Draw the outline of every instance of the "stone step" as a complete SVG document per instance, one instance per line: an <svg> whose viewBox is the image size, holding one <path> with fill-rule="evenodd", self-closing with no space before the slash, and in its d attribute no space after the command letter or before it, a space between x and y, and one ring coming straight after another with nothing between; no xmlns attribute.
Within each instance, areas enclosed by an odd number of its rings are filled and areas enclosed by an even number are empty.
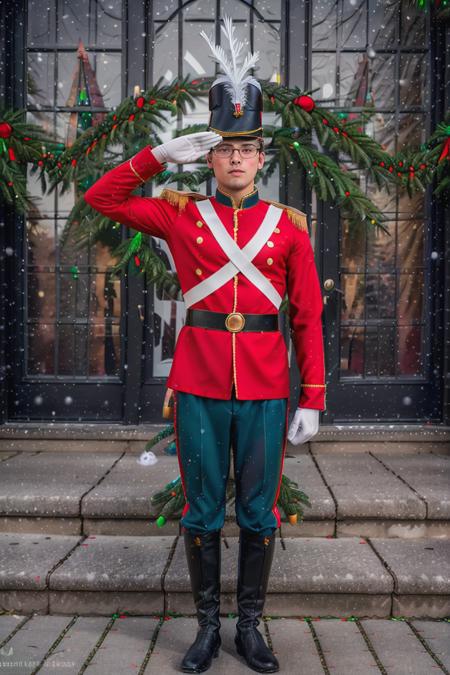
<svg viewBox="0 0 450 675"><path fill-rule="evenodd" d="M162 529L156 526L156 513L150 503L150 496L180 475L177 456L158 455L155 466L143 466L138 463L140 452L119 451L90 454L79 451L68 450L64 452L29 452L5 453L0 460L0 532L20 532L75 535L175 535L179 533L179 519L169 519ZM450 457L432 452L387 454L370 452L324 453L306 453L296 455L286 454L283 472L297 483L309 496L312 507L305 507L305 520L295 526L283 521L280 534L287 537L345 536L419 538L450 538ZM228 504L224 531L226 536L238 536L233 504Z"/></svg>
<svg viewBox="0 0 450 675"><path fill-rule="evenodd" d="M0 426L0 451L28 451L32 450L57 451L68 449L88 452L117 449L138 451L150 439L173 423L172 421L155 424L123 425L118 423L38 421L40 422L8 422ZM318 432L307 445L315 451L335 452L377 448L376 449L397 452L395 447L398 443L402 444L402 452L423 450L450 454L450 426L427 424L406 424L367 423L347 424L321 424ZM290 446L293 451L304 451L306 445ZM294 415L291 409L290 418ZM162 441L161 448L166 444Z"/></svg>
<svg viewBox="0 0 450 675"><path fill-rule="evenodd" d="M197 621L191 617L153 616L131 616L124 614L117 617L16 615L0 617L0 669L15 675L61 673L73 675L86 671L100 675L135 672L145 675L179 673L181 660L197 633ZM448 673L450 668L450 626L448 622L427 620L399 621L368 619L349 621L336 619L306 620L291 617L263 621L259 628L266 642L276 655L283 673L318 675L331 672L340 675L363 673L382 673L389 675L421 675L437 672ZM234 642L236 618L222 617L221 622L221 647L210 671L218 675L239 675L250 672L243 659L237 654Z"/></svg>
<svg viewBox="0 0 450 675"><path fill-rule="evenodd" d="M5 611L66 615L70 614L107 615L117 612L136 615L177 613L195 614L182 536L139 537L127 536L79 536L3 533L0 537L0 607ZM351 616L377 618L395 616L439 618L448 616L450 611L450 540L409 540L378 538L302 538L277 536L274 557L265 608L265 614L283 616ZM235 598L238 554L238 537L222 537L221 610L224 615L237 610Z"/></svg>

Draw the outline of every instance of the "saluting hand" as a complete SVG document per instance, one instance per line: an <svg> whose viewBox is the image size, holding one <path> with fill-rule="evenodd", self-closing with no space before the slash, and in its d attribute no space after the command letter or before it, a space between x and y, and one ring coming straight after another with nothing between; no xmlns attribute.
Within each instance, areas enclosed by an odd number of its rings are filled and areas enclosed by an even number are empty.
<svg viewBox="0 0 450 675"><path fill-rule="evenodd" d="M320 411L315 409L305 408L298 407L295 413L289 428L287 436L288 440L294 445L307 442L311 438L319 431L319 415Z"/></svg>
<svg viewBox="0 0 450 675"><path fill-rule="evenodd" d="M201 156L206 154L209 150L223 140L221 136L214 132L207 131L189 134L176 138L153 148L152 153L160 163L168 162L181 163L188 163L196 161Z"/></svg>

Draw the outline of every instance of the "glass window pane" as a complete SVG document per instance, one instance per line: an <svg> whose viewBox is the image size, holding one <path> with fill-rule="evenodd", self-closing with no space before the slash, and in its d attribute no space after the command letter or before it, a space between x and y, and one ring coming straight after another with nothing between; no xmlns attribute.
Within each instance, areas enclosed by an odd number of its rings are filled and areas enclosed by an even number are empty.
<svg viewBox="0 0 450 675"><path fill-rule="evenodd" d="M313 12L312 21L312 45L314 49L335 49L336 47L337 3L319 2L317 0L312 3ZM314 66L312 71L314 74Z"/></svg>
<svg viewBox="0 0 450 675"><path fill-rule="evenodd" d="M57 220L57 241L59 249L59 261L61 265L65 265L70 267L88 265L90 261L89 251L87 247L80 248L75 241L75 233L77 225L73 222L70 226L65 219Z"/></svg>
<svg viewBox="0 0 450 675"><path fill-rule="evenodd" d="M311 77L312 89L317 89L317 93L313 93L313 98L324 107L336 105L336 54L313 54L312 59L312 68Z"/></svg>
<svg viewBox="0 0 450 675"><path fill-rule="evenodd" d="M209 37L214 37L214 24L199 21L195 22L185 21L183 25L183 76L190 75L191 79L198 77L203 77L214 76L215 72L215 62L211 57L209 46L199 34L203 29Z"/></svg>
<svg viewBox="0 0 450 675"><path fill-rule="evenodd" d="M89 25L89 20L91 13L91 4L90 0L79 0L75 3L70 0L59 0L58 29L58 43L66 47L73 45L77 47L80 40L86 45L88 45L90 36Z"/></svg>
<svg viewBox="0 0 450 675"><path fill-rule="evenodd" d="M157 20L168 20L170 16L178 10L179 6L179 0L153 0L152 4L153 6L153 17Z"/></svg>
<svg viewBox="0 0 450 675"><path fill-rule="evenodd" d="M348 221L344 219L342 222L341 249L341 271L364 271L365 267L365 251L366 227L355 228L350 226Z"/></svg>
<svg viewBox="0 0 450 675"><path fill-rule="evenodd" d="M395 292L396 278L394 274L366 274L366 281L365 297L366 307L366 319L383 319L395 317Z"/></svg>
<svg viewBox="0 0 450 675"><path fill-rule="evenodd" d="M370 89L372 100L376 108L384 108L391 109L395 107L395 85L396 81L395 74L395 59L394 55L388 54L377 54L374 58L369 61L370 78L369 76Z"/></svg>
<svg viewBox="0 0 450 675"><path fill-rule="evenodd" d="M352 319L364 319L364 291L365 279L364 274L341 274L341 289L343 292L342 301L341 320L346 321Z"/></svg>
<svg viewBox="0 0 450 675"><path fill-rule="evenodd" d="M27 98L29 107L50 107L54 105L55 91L55 78L54 65L55 63L54 54L42 52L29 52L27 62Z"/></svg>
<svg viewBox="0 0 450 675"><path fill-rule="evenodd" d="M391 48L396 42L397 29L400 16L400 0L389 0L389 3L384 0L369 0L368 7L369 30L368 41L370 45L377 49L384 48Z"/></svg>
<svg viewBox="0 0 450 675"><path fill-rule="evenodd" d="M409 274L401 273L399 276L399 294L397 308L397 316L399 324L405 325L422 320L423 298L424 283L422 274Z"/></svg>
<svg viewBox="0 0 450 675"><path fill-rule="evenodd" d="M257 78L266 79L279 83L281 81L280 64L280 25L257 21L254 27L254 51L259 51L260 57L255 70L255 75Z"/></svg>
<svg viewBox="0 0 450 675"><path fill-rule="evenodd" d="M402 47L406 47L423 48L427 47L426 12L423 8L415 7L413 3L409 4L402 3L401 9L400 32L400 43Z"/></svg>
<svg viewBox="0 0 450 675"><path fill-rule="evenodd" d="M369 63L365 53L342 53L340 60L340 90L339 103L347 107L354 106L364 106L367 102L367 87Z"/></svg>
<svg viewBox="0 0 450 675"><path fill-rule="evenodd" d="M28 318L35 319L45 322L49 322L55 320L55 309L56 305L55 294L55 272L40 272L36 270L29 270L27 278L27 300Z"/></svg>
<svg viewBox="0 0 450 675"><path fill-rule="evenodd" d="M97 13L95 27L96 34L95 45L101 48L121 48L122 44L122 8L123 0L109 0L105 3L96 3Z"/></svg>
<svg viewBox="0 0 450 675"><path fill-rule="evenodd" d="M423 268L424 262L423 258L424 246L424 223L416 220L398 221L398 267L404 272L416 270L418 268Z"/></svg>
<svg viewBox="0 0 450 675"><path fill-rule="evenodd" d="M43 219L41 220L28 220L26 228L27 254L27 263L31 266L36 265L55 266L55 228L54 221L49 219Z"/></svg>
<svg viewBox="0 0 450 675"><path fill-rule="evenodd" d="M86 376L88 368L88 326L77 324L61 324L58 328L58 374L65 375Z"/></svg>
<svg viewBox="0 0 450 675"><path fill-rule="evenodd" d="M217 6L215 0L197 0L196 2L190 3L184 3L183 12L183 18L186 20L194 20L192 19L201 20L209 19L214 22Z"/></svg>
<svg viewBox="0 0 450 675"><path fill-rule="evenodd" d="M342 326L341 331L340 369L341 376L358 376L362 377L364 361L364 328L357 326Z"/></svg>
<svg viewBox="0 0 450 675"><path fill-rule="evenodd" d="M47 0L30 0L28 4L27 21L27 30L28 32L27 43L29 47L46 46L50 44L55 44L56 40L56 32L55 25L56 13L53 4Z"/></svg>
<svg viewBox="0 0 450 675"><path fill-rule="evenodd" d="M400 57L400 79L399 83L400 89L400 105L404 107L422 106L425 105L427 98L427 59L421 54L402 54Z"/></svg>
<svg viewBox="0 0 450 675"><path fill-rule="evenodd" d="M379 229L374 229L368 230L367 237L367 268L371 271L377 270L381 271L386 270L394 270L395 266L395 246L396 242L395 235L395 222L386 222L382 224L388 229L390 235Z"/></svg>
<svg viewBox="0 0 450 675"><path fill-rule="evenodd" d="M397 141L397 152L410 150L414 147L417 148L426 140L427 127L425 121L425 115L421 113L399 113L399 129Z"/></svg>
<svg viewBox="0 0 450 675"><path fill-rule="evenodd" d="M242 0L221 0L222 15L232 16L233 20L233 23L238 20L242 20L249 21L249 9L248 5L251 3L246 2L242 2Z"/></svg>
<svg viewBox="0 0 450 675"><path fill-rule="evenodd" d="M160 78L164 78L163 84L171 81L178 76L178 25L177 21L173 21L163 24L156 24L155 31L155 41L153 53L153 80L155 84Z"/></svg>
<svg viewBox="0 0 450 675"><path fill-rule="evenodd" d="M371 135L383 148L387 152L393 155L395 151L396 135L396 117L395 113L383 112L377 112L372 119Z"/></svg>
<svg viewBox="0 0 450 675"><path fill-rule="evenodd" d="M341 28L342 32L341 43L342 47L347 48L361 49L366 47L367 40L366 29L366 2L343 2L341 5L342 14L341 15Z"/></svg>
<svg viewBox="0 0 450 675"><path fill-rule="evenodd" d="M423 375L422 343L423 327L419 325L406 325L397 327L398 343L398 360L397 364L398 374L403 375Z"/></svg>
<svg viewBox="0 0 450 675"><path fill-rule="evenodd" d="M103 272L98 272L91 277L91 289L90 318L93 323L106 323L107 319L113 318L120 319L120 299L121 283L120 279L113 277L110 270L106 270Z"/></svg>
<svg viewBox="0 0 450 675"><path fill-rule="evenodd" d="M54 323L47 324L41 323L27 323L27 373L30 375L37 375L41 374L45 375L54 374L55 327Z"/></svg>
<svg viewBox="0 0 450 675"><path fill-rule="evenodd" d="M81 62L75 49L73 52L59 52L58 57L58 84L57 105L62 106L76 106L78 93L84 84L85 77L87 78L89 93L91 100L91 105L98 107L116 107L121 101L121 54L108 52L100 53L91 53L87 54L88 63Z"/></svg>
<svg viewBox="0 0 450 675"><path fill-rule="evenodd" d="M74 274L61 272L60 277L60 316L61 320L72 320L88 317L88 308L90 299L89 295L92 293L90 285L90 278L89 274L82 273Z"/></svg>
<svg viewBox="0 0 450 675"><path fill-rule="evenodd" d="M105 325L99 324L92 324L89 329L89 376L110 376L119 375L120 371L120 326L109 321L105 321Z"/></svg>
<svg viewBox="0 0 450 675"><path fill-rule="evenodd" d="M370 377L386 377L395 375L395 327L383 326L366 326L365 345L365 376Z"/></svg>
<svg viewBox="0 0 450 675"><path fill-rule="evenodd" d="M32 174L31 171L31 165L27 165L27 186L30 194L34 200L33 205L29 212L29 217L34 220L38 218L52 217L54 212L55 204L55 192L50 193L42 191L42 184L39 176L40 174L40 169Z"/></svg>

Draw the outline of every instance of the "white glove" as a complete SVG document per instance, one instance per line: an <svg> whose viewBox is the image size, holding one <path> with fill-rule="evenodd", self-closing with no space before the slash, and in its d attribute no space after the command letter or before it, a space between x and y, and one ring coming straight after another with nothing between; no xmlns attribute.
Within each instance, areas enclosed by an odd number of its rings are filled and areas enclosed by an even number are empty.
<svg viewBox="0 0 450 675"><path fill-rule="evenodd" d="M161 163L167 162L182 163L188 163L196 161L201 156L206 154L211 148L219 143L223 140L221 136L214 132L207 131L189 134L176 138L153 148L152 152L156 159Z"/></svg>
<svg viewBox="0 0 450 675"><path fill-rule="evenodd" d="M315 409L305 408L298 407L295 413L289 428L287 438L294 445L304 443L314 436L319 431L319 417L320 411Z"/></svg>

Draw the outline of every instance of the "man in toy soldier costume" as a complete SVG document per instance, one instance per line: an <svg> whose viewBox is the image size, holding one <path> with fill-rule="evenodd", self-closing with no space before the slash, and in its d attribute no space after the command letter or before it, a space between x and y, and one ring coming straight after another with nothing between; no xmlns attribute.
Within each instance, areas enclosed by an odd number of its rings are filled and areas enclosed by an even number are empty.
<svg viewBox="0 0 450 675"><path fill-rule="evenodd" d="M235 641L238 652L256 672L276 672L280 665L257 629L263 609L280 518L277 505L287 438L295 445L309 440L319 429L319 412L325 409L324 358L321 316L323 304L305 213L261 198L253 180L265 159L262 137L262 98L260 82L247 74L259 58L257 53L241 58L242 44L235 41L233 22L225 18L223 30L230 46L230 56L203 34L223 70L210 89L210 131L183 136L151 149L150 145L102 177L85 194L86 201L103 214L143 232L166 240L173 256L187 309L186 321L179 334L167 386L173 394L175 434L178 458L186 504L180 519L199 626L197 635L180 665L183 672L202 672L208 669L221 644L219 611L220 605L221 533L224 521L231 446L233 450L236 494L236 518L240 529L237 589L238 618ZM165 189L158 199L130 195L133 190L163 169L165 162L190 163L205 155L219 185L214 196ZM289 396L288 352L278 322L278 309L287 290L289 301L290 326L302 382L298 406L288 430Z"/></svg>

